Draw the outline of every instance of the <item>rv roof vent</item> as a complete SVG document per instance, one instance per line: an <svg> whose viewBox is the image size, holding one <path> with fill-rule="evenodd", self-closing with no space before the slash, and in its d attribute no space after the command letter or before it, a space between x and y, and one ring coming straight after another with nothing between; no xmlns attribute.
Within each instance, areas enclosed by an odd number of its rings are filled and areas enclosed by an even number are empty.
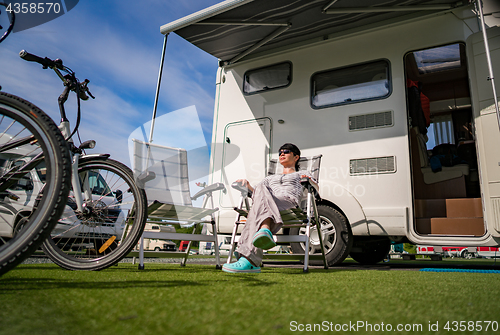
<svg viewBox="0 0 500 335"><path fill-rule="evenodd" d="M393 156L386 157L367 158L361 159L354 159L350 160L350 175L366 174L389 173L396 172L395 157Z"/></svg>
<svg viewBox="0 0 500 335"><path fill-rule="evenodd" d="M349 131L356 130L371 129L375 128L392 126L393 124L392 111L385 111L387 112L382 112L351 116L349 118Z"/></svg>

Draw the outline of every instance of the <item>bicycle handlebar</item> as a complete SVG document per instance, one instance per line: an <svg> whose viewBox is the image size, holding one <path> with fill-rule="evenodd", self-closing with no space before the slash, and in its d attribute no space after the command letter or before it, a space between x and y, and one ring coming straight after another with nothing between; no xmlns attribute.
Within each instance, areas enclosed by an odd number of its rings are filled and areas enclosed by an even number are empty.
<svg viewBox="0 0 500 335"><path fill-rule="evenodd" d="M42 58L33 54L31 54L24 50L22 50L19 54L19 56L23 59L27 61L36 62L42 65L44 69L48 68L52 68L50 69L56 68L63 71L64 67L62 61L63 60L58 59L54 61L46 57Z"/></svg>
<svg viewBox="0 0 500 335"><path fill-rule="evenodd" d="M63 82L65 87L63 92L59 97L58 102L62 121L67 121L64 105L68 98L69 92L72 91L77 94L77 104L78 108L76 125L73 131L65 140L69 140L78 129L80 122L80 117L81 113L80 108L80 100L89 100L89 95L94 99L96 98L89 92L88 86L89 80L87 79L83 82L79 82L74 73L71 69L63 65L63 61L60 59L52 60L47 57L44 58L31 54L24 50L22 50L18 55L24 60L41 64L44 69L51 68ZM67 73L66 75L62 75L61 71Z"/></svg>

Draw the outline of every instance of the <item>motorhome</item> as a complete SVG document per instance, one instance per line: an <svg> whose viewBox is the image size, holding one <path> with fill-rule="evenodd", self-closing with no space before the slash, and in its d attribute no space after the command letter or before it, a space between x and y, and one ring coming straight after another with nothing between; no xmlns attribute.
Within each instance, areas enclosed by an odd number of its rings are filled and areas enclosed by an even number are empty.
<svg viewBox="0 0 500 335"><path fill-rule="evenodd" d="M176 251L177 249L176 244L170 240L152 239L144 238L144 250L153 251ZM153 223L147 222L143 231L160 232L175 233L175 228L171 225ZM139 242L135 249L139 250Z"/></svg>
<svg viewBox="0 0 500 335"><path fill-rule="evenodd" d="M452 257L473 258L479 257L484 258L496 258L500 257L500 251L498 247L437 247L431 246L425 245L427 246L417 246L417 253L423 255L429 255L442 254L446 256Z"/></svg>
<svg viewBox="0 0 500 335"><path fill-rule="evenodd" d="M303 156L323 155L319 180L321 200L318 204L327 257L330 265L340 264L348 255L361 263L374 263L382 260L389 250L391 241L428 245L483 247L500 245L500 149L499 115L494 75L500 76L500 2L493 0L462 1L450 0L413 1L325 0L272 1L258 0L227 0L211 7L162 26L166 45L168 33L175 33L219 59L217 74L209 182L223 182L228 192L215 195L218 234L230 234L235 220L233 208L238 204L240 193L229 186L237 179L246 178L254 185L265 177L270 159L277 158L277 150L283 143L292 142L300 148ZM319 252L319 241L313 232L311 252ZM300 251L302 245L292 245L293 251ZM282 232L292 234L303 233L299 230Z"/></svg>

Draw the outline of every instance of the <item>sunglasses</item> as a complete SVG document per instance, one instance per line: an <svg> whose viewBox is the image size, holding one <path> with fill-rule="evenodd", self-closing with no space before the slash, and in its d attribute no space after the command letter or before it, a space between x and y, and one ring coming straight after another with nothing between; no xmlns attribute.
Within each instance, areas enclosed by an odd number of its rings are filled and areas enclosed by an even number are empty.
<svg viewBox="0 0 500 335"><path fill-rule="evenodd" d="M287 154L291 153L291 150L287 149L284 149L279 151L279 156L281 156L281 154Z"/></svg>

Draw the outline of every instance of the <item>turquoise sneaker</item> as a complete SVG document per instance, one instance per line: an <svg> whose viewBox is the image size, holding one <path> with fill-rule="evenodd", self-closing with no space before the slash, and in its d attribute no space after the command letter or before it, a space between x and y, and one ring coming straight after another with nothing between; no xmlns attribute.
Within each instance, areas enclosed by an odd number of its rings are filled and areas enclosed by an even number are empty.
<svg viewBox="0 0 500 335"><path fill-rule="evenodd" d="M241 257L238 261L233 263L227 264L227 263L223 265L222 269L224 272L233 273L260 273L262 268L254 266L244 257Z"/></svg>
<svg viewBox="0 0 500 335"><path fill-rule="evenodd" d="M254 236L253 238L253 242L252 242L255 247L260 248L264 250L267 250L272 248L276 246L276 243L274 242L272 233L269 229L265 228L261 228Z"/></svg>

